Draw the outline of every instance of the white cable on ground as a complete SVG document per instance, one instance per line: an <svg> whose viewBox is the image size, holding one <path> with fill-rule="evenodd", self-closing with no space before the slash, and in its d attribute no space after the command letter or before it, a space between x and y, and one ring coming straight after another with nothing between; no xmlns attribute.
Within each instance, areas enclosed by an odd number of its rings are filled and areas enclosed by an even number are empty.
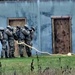
<svg viewBox="0 0 75 75"><path fill-rule="evenodd" d="M45 54L52 55L48 52L44 52L40 51L34 47L31 46L23 42L19 43L17 41L17 44L24 44L24 45L29 47L30 48L31 48L40 53Z"/></svg>

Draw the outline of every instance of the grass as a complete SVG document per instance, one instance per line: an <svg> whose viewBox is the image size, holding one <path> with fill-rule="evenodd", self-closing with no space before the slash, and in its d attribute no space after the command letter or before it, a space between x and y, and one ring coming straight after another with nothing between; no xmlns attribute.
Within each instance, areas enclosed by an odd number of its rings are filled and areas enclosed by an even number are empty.
<svg viewBox="0 0 75 75"><path fill-rule="evenodd" d="M67 70L68 72L69 69L73 69L72 72L75 68L75 55L71 56L67 56L55 55L49 56L43 55L45 56L38 56L38 60L39 59L38 61L36 56L31 57L27 58L29 57L19 58L13 58L9 59L11 58L5 59L0 59L0 60L2 67L0 67L0 71L5 75L12 75L9 73L13 73L14 75L26 75L28 72L28 75L32 75L30 74L31 72L31 64L33 58L34 60L33 64L34 68L33 73L37 73L39 69L41 72L45 72L46 69L50 69L49 73L51 71L52 73L53 69L55 71L56 70L57 71L61 69L63 69L63 71ZM32 74L35 75L37 74ZM65 75L67 75L66 73ZM16 73L17 71L17 74Z"/></svg>

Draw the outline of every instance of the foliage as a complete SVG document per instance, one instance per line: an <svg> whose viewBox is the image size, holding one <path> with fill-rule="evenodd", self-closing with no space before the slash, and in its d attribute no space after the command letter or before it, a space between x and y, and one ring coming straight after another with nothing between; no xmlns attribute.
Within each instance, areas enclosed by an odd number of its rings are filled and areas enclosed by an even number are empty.
<svg viewBox="0 0 75 75"><path fill-rule="evenodd" d="M20 58L16 58L8 59L10 58L4 59L0 59L0 75L61 75L59 74L64 75L74 75L75 73L75 56L74 55L72 56L65 56L55 55L49 56L45 55L41 56L39 54L39 57L37 53L36 56L31 57L27 58L29 57Z"/></svg>

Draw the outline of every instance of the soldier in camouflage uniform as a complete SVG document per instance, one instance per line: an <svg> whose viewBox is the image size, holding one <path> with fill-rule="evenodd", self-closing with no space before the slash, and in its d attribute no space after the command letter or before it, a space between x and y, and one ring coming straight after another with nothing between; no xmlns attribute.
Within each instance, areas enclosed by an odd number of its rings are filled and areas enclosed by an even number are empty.
<svg viewBox="0 0 75 75"><path fill-rule="evenodd" d="M24 36L24 42L29 45L30 45L29 40L30 42L29 33L30 35L29 27L26 25L25 25L22 30L22 32ZM29 47L27 46L25 46L26 50L26 52L29 58L31 55L31 51Z"/></svg>
<svg viewBox="0 0 75 75"><path fill-rule="evenodd" d="M4 58L8 58L8 55L7 52L8 54L7 50L8 52L7 41L8 37L7 36L4 29L2 28L0 28L0 40L2 45L1 58L6 57Z"/></svg>
<svg viewBox="0 0 75 75"><path fill-rule="evenodd" d="M24 35L24 42L29 45L32 46L32 42L31 44L32 38L32 29L30 30L28 26L29 25L25 25L22 30L22 32ZM31 53L31 47L30 49L27 45L26 47L26 51L29 58L32 54Z"/></svg>
<svg viewBox="0 0 75 75"><path fill-rule="evenodd" d="M13 29L11 26L7 26L6 31L7 36L8 34L8 39L9 51L9 58L10 58L14 57L14 53L15 49L14 42Z"/></svg>
<svg viewBox="0 0 75 75"><path fill-rule="evenodd" d="M19 26L17 26L16 29L16 37L19 43L24 42L24 36L22 32L22 28ZM19 51L20 57L25 57L23 56L24 48L24 44L19 44Z"/></svg>

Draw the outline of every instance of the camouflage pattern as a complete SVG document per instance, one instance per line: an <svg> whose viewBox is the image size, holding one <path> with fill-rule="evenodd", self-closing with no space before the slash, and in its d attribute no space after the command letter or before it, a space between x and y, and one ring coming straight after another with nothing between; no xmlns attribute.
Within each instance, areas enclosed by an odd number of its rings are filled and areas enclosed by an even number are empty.
<svg viewBox="0 0 75 75"><path fill-rule="evenodd" d="M23 42L24 40L24 36L22 32L22 28L18 26L16 28L16 37L19 43ZM20 57L23 57L24 45L25 44L19 44L18 47L19 47L19 51Z"/></svg>
<svg viewBox="0 0 75 75"><path fill-rule="evenodd" d="M7 28L5 29L0 29L0 39L2 46L1 56L3 59L4 55L6 59L8 56L8 50L9 50L9 56L10 58L14 57L15 48L15 44L14 40L17 40L19 43L24 42L29 45L32 46L32 42L34 35L35 30L32 26L31 29L27 26L29 25L26 25L23 27L18 26L13 29L11 26L7 26ZM19 51L20 57L24 57L23 56L24 53L23 53L26 47L26 52L28 56L28 57L32 56L31 50L33 50L27 46L26 46L23 44L19 44L18 47L19 47ZM8 49L8 48L9 48L9 49Z"/></svg>
<svg viewBox="0 0 75 75"><path fill-rule="evenodd" d="M24 57L23 53L24 51L24 44L20 44L18 45L19 47L19 51L20 57ZM23 41L21 40L20 40L19 43Z"/></svg>
<svg viewBox="0 0 75 75"><path fill-rule="evenodd" d="M26 25L25 25L22 30L22 32L25 38L24 37L24 42L29 45L32 46L32 42L31 42L33 38L33 29L31 28L30 30L29 27ZM31 47L30 49L27 45L26 47L26 50L28 57L32 56L31 51Z"/></svg>
<svg viewBox="0 0 75 75"><path fill-rule="evenodd" d="M0 29L0 39L2 46L1 57L4 58L2 57L8 58L8 55L7 52L8 54L7 50L8 52L7 41L8 37L7 36L4 29Z"/></svg>
<svg viewBox="0 0 75 75"><path fill-rule="evenodd" d="M9 52L9 56L10 58L14 57L14 53L15 49L14 42L13 29L11 26L8 26L6 29L6 33L8 36L8 40Z"/></svg>

